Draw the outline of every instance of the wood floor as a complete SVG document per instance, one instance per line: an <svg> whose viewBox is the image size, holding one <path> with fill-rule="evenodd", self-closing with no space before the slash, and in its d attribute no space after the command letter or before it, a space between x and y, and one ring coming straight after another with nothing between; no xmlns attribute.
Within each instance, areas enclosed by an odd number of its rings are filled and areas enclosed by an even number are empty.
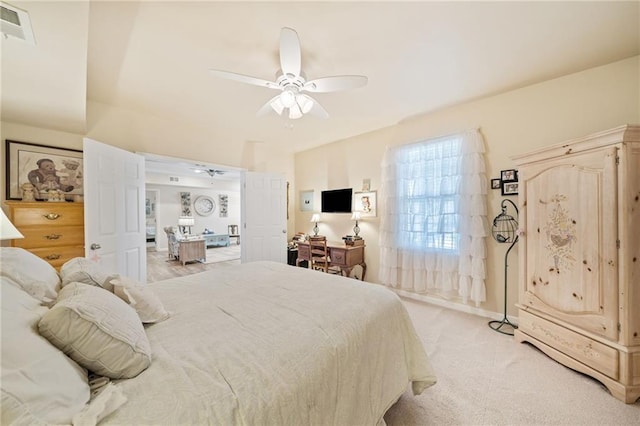
<svg viewBox="0 0 640 426"><path fill-rule="evenodd" d="M154 249L147 249L147 282L153 282L175 277L185 276L212 269L223 268L240 264L240 259L223 262L211 263L190 262L183 266L181 262L168 259L168 251L163 251L159 252Z"/></svg>

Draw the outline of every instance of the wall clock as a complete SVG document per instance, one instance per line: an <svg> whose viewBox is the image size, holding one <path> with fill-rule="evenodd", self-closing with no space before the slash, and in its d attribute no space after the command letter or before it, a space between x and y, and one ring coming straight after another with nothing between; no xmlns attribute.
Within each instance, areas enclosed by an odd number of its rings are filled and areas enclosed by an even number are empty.
<svg viewBox="0 0 640 426"><path fill-rule="evenodd" d="M204 216L208 216L212 214L216 207L214 200L211 197L204 195L197 197L194 202L194 208L197 214Z"/></svg>

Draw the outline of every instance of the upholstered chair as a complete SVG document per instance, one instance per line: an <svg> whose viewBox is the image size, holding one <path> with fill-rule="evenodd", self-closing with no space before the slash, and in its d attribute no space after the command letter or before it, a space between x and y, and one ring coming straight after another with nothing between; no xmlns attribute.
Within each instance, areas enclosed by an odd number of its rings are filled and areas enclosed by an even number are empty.
<svg viewBox="0 0 640 426"><path fill-rule="evenodd" d="M165 233L167 234L168 240L168 253L169 259L174 259L179 260L179 255L180 241L184 238L177 226L169 226L164 228Z"/></svg>

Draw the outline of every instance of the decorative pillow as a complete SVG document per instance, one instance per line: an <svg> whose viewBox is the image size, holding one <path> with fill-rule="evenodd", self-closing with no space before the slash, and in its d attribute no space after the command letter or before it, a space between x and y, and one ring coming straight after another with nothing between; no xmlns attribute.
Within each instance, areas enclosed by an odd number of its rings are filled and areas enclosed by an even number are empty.
<svg viewBox="0 0 640 426"><path fill-rule="evenodd" d="M106 270L99 264L83 257L77 257L69 260L60 268L60 275L62 279L62 287L74 282L78 282L101 287L109 291L113 292L113 287L110 282L117 274Z"/></svg>
<svg viewBox="0 0 640 426"><path fill-rule="evenodd" d="M60 278L55 270L48 262L32 253L21 248L13 247L0 247L0 259L2 266L0 269L0 275L9 278L21 288L29 294L45 304L53 303L57 296L57 291L60 286Z"/></svg>
<svg viewBox="0 0 640 426"><path fill-rule="evenodd" d="M114 294L118 296L136 310L142 323L154 323L162 321L169 317L170 313L166 311L161 301L153 291L147 284L142 284L135 280L128 277L121 276L110 281L114 287Z"/></svg>
<svg viewBox="0 0 640 426"><path fill-rule="evenodd" d="M151 364L151 351L149 342L139 318L133 309L112 293L95 286L79 283L71 283L60 291L57 303L43 316L39 323L39 331L44 337L78 363L91 371L114 379L135 377Z"/></svg>
<svg viewBox="0 0 640 426"><path fill-rule="evenodd" d="M9 278L0 276L2 340L0 360L1 364L2 412L0 424L36 424L40 423L53 424L70 424L73 417L81 411L90 398L90 391L86 371L43 337L37 333L37 323L49 309L40 305L40 301L28 294Z"/></svg>

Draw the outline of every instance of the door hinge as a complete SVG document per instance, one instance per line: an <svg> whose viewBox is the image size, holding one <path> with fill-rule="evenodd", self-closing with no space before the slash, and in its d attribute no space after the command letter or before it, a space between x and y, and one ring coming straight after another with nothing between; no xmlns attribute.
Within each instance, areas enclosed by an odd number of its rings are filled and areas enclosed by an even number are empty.
<svg viewBox="0 0 640 426"><path fill-rule="evenodd" d="M619 322L617 325L617 331L620 332L621 330L621 325Z"/></svg>
<svg viewBox="0 0 640 426"><path fill-rule="evenodd" d="M619 165L620 163L620 158L617 154L616 156L616 164Z"/></svg>
<svg viewBox="0 0 640 426"><path fill-rule="evenodd" d="M616 240L616 245L617 249L620 249L620 244L621 244L619 239Z"/></svg>

